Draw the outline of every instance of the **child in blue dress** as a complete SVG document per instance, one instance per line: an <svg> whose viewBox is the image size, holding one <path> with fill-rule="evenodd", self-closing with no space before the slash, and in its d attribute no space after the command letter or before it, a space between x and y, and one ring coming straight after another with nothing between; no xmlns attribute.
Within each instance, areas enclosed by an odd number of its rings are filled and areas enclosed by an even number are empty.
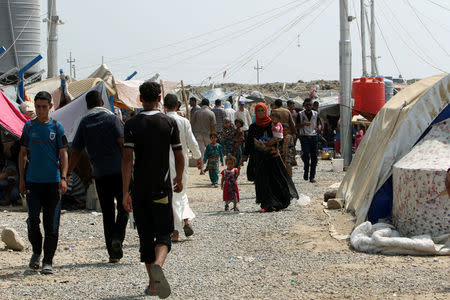
<svg viewBox="0 0 450 300"><path fill-rule="evenodd" d="M209 176L213 187L218 187L219 171L219 159L223 167L224 165L224 158L221 145L217 143L217 137L218 137L216 133L211 133L210 135L211 143L207 145L204 156L203 161L205 163L207 162L206 170L210 171L209 172Z"/></svg>

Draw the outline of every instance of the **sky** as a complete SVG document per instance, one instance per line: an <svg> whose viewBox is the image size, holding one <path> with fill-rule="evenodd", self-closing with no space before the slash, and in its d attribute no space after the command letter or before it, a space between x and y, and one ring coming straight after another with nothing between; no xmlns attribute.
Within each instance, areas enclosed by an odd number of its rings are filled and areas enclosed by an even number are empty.
<svg viewBox="0 0 450 300"><path fill-rule="evenodd" d="M263 68L260 72L260 82L292 82L320 79L339 80L339 0L333 0L257 0L228 0L156 1L136 0L118 1L96 0L78 0L74 1L57 1L57 12L64 24L59 26L58 62L60 68L69 73L68 59L70 51L74 59L77 79L85 78L104 61L118 79L124 79L134 71L138 72L134 79L146 80L158 72L164 80L178 81L183 79L186 84L200 84L234 82L255 84L257 80L256 62ZM448 0L375 0L377 25L376 32L376 50L378 66L381 75L409 78L422 78L450 70L450 4ZM350 25L352 48L352 77L360 77L362 73L360 26L360 0L348 0L350 15L358 17ZM41 27L42 53L46 57L47 28L44 22ZM41 14L47 13L47 0L41 0ZM367 36L366 52L370 55L369 40ZM370 59L366 60L370 73ZM46 67L45 58L40 67Z"/></svg>

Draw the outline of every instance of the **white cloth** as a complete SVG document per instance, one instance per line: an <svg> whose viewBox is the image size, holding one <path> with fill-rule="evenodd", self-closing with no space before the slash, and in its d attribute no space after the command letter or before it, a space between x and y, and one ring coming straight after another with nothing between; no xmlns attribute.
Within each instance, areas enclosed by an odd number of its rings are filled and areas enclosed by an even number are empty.
<svg viewBox="0 0 450 300"><path fill-rule="evenodd" d="M226 108L224 109L225 111L226 116L234 125L235 117L235 110L231 108Z"/></svg>
<svg viewBox="0 0 450 300"><path fill-rule="evenodd" d="M179 193L173 193L172 205L173 205L174 220L175 230L181 231L183 224L183 220L186 219L192 220L195 216L189 205L187 194L186 192L188 177L189 158L188 155L190 149L193 154L193 158L197 159L201 158L200 150L197 142L193 134L189 120L180 116L175 112L170 112L166 114L175 120L179 130L183 153L185 161L185 166L182 178L183 190ZM170 171L172 182L176 175L175 160L172 149L170 152Z"/></svg>
<svg viewBox="0 0 450 300"><path fill-rule="evenodd" d="M252 123L252 119L249 112L245 107L243 111L237 110L234 115L235 119L241 119L244 123L243 128L244 132L248 130L251 123Z"/></svg>
<svg viewBox="0 0 450 300"><path fill-rule="evenodd" d="M355 228L350 237L350 243L354 249L361 252L374 253L380 253L388 255L450 255L450 234L446 234L439 237L433 238L427 235L414 236L410 238L406 237L400 237L400 235L397 231L393 230L393 226L385 223L379 223L372 225L368 220Z"/></svg>
<svg viewBox="0 0 450 300"><path fill-rule="evenodd" d="M85 117L90 116L103 112L109 114L113 114L109 109L102 107L98 106L90 109L88 111L85 115Z"/></svg>

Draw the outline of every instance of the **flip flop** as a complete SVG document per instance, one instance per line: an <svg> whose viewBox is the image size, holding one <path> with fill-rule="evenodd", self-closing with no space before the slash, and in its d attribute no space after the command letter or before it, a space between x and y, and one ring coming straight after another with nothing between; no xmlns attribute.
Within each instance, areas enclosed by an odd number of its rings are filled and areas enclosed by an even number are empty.
<svg viewBox="0 0 450 300"><path fill-rule="evenodd" d="M170 296L171 292L170 286L165 276L161 267L162 266L156 265L158 264L154 264L150 267L150 271L153 279L155 283L155 287L157 294L158 295L160 299L164 299Z"/></svg>
<svg viewBox="0 0 450 300"><path fill-rule="evenodd" d="M192 229L191 225L184 225L183 229L186 237L192 236L194 233L193 229Z"/></svg>

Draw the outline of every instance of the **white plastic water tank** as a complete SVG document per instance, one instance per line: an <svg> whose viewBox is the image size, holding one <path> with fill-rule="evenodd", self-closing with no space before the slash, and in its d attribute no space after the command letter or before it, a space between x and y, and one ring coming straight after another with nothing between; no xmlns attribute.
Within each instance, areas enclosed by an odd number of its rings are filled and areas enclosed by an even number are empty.
<svg viewBox="0 0 450 300"><path fill-rule="evenodd" d="M24 66L40 53L40 13L40 0L0 0L0 46L4 46L7 50L15 42L14 46L10 48L6 54L0 55L0 75L15 67L21 68ZM28 73L34 73L39 71L39 63L38 63L28 70Z"/></svg>

